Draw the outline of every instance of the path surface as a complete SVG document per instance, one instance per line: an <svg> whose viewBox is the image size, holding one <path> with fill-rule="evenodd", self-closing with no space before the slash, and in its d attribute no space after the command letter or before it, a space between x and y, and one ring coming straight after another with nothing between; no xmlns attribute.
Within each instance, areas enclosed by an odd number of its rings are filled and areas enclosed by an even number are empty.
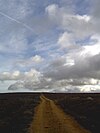
<svg viewBox="0 0 100 133"><path fill-rule="evenodd" d="M71 116L67 115L56 105L55 105L54 101L47 98L43 95L40 96L41 99L41 103L36 107L35 112L34 118L31 124L29 131L29 133L90 133L90 132L82 128Z"/></svg>

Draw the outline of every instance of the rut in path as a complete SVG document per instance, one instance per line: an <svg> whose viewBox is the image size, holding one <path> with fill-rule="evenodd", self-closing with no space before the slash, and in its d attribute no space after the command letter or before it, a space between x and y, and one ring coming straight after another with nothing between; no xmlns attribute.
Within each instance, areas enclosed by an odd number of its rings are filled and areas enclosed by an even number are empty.
<svg viewBox="0 0 100 133"><path fill-rule="evenodd" d="M43 95L40 96L41 100L41 103L36 107L35 112L32 123L31 124L29 131L29 133L90 133L90 132L81 127L70 115L66 115L57 105L55 105L54 101L47 98Z"/></svg>

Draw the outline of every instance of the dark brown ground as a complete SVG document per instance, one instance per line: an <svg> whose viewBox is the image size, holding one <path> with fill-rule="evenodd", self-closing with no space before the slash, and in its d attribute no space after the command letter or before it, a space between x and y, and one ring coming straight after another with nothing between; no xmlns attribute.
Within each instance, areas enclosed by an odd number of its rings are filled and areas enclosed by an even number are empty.
<svg viewBox="0 0 100 133"><path fill-rule="evenodd" d="M55 100L56 104L60 106L64 111L66 113L68 113L74 117L81 125L87 129L88 129L93 133L100 133L100 93L96 94L95 92L95 94L91 93L86 93L82 94L84 93L76 94L78 93L70 94L72 93L68 94L63 94L59 93L61 94L45 94L46 97L47 95L47 97L52 99Z"/></svg>
<svg viewBox="0 0 100 133"><path fill-rule="evenodd" d="M34 112L35 107L39 105L40 101L40 93L17 93L13 94L0 94L0 133L28 133L30 125L31 124L33 120ZM71 115L85 128L89 130L93 133L100 133L100 94L58 94L45 93L44 96L52 100L59 106L63 109L66 114L70 114Z"/></svg>
<svg viewBox="0 0 100 133"><path fill-rule="evenodd" d="M25 93L21 94L22 93L16 94L16 93L14 94L0 94L0 133L27 133L28 129L33 118L34 112L34 107L37 106L37 105L39 101L39 94L30 94L26 93L25 95Z"/></svg>

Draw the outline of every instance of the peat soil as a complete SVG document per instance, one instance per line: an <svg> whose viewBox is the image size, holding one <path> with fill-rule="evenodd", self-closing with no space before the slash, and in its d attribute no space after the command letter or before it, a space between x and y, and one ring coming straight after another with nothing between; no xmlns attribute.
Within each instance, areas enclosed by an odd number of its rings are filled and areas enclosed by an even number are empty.
<svg viewBox="0 0 100 133"><path fill-rule="evenodd" d="M10 94L0 94L0 133L27 133L28 131L29 126L30 128L30 124L33 119L35 105L36 107L40 99L39 98L40 94L30 93L12 93Z"/></svg>
<svg viewBox="0 0 100 133"><path fill-rule="evenodd" d="M53 100L55 100L55 103L61 107L65 113L69 114L75 118L75 120L76 120L85 128L89 130L93 133L100 133L100 93L73 93L75 94L71 93L67 94L63 93L55 94L51 93L53 94L46 94L45 92L45 96Z"/></svg>
<svg viewBox="0 0 100 133"><path fill-rule="evenodd" d="M0 133L28 133L28 130L33 119L34 114L34 110L36 106L40 103L40 97L41 93L10 93L6 94L0 94ZM91 133L100 133L100 93L58 93L43 93L45 96L46 97L52 100L59 106L61 107L66 114L69 114L73 116L75 120L76 120L85 128L91 131Z"/></svg>

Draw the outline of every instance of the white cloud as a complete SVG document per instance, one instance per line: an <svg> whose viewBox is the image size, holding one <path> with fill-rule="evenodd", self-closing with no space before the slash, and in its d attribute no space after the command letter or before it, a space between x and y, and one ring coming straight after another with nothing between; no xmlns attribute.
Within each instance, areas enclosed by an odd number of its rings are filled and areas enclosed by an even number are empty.
<svg viewBox="0 0 100 133"><path fill-rule="evenodd" d="M20 75L20 71L15 71L11 74L15 77L18 77Z"/></svg>
<svg viewBox="0 0 100 133"><path fill-rule="evenodd" d="M23 81L24 80L29 80L38 81L41 76L42 78L42 74L40 72L33 68L34 69L29 70L31 71L21 72L17 70L17 71L10 72L6 72L0 73L0 80L2 81L11 80L15 80L15 81L19 80Z"/></svg>
<svg viewBox="0 0 100 133"><path fill-rule="evenodd" d="M100 85L85 85L81 87L80 86L80 91L83 92L100 92Z"/></svg>
<svg viewBox="0 0 100 133"><path fill-rule="evenodd" d="M83 49L80 51L80 55L85 57L88 56L92 56L100 54L100 39L99 35L92 35L90 39L90 41L93 41L93 44L92 45L88 44L90 45L86 44L87 45L80 47Z"/></svg>
<svg viewBox="0 0 100 133"><path fill-rule="evenodd" d="M81 55L87 56L87 54L91 56L92 55L96 55L100 53L100 44L96 43L98 44L92 45L89 46L89 45L83 47L84 49L81 53Z"/></svg>
<svg viewBox="0 0 100 133"><path fill-rule="evenodd" d="M76 79L80 81L79 79L83 80L81 79L85 78L87 80L88 78L88 84L92 84L89 80L92 78L97 80L98 79L99 81L100 75L100 67L99 69L100 61L100 44L98 39L95 43L96 44L91 45L81 46L77 49L75 49L62 56L59 60L57 59L51 63L49 67L50 67L48 72L46 74L47 77L50 77L56 80L71 79ZM58 64L60 65L55 65Z"/></svg>
<svg viewBox="0 0 100 133"><path fill-rule="evenodd" d="M90 35L95 32L93 32L93 31L91 19L91 16L87 15L88 14L82 15L76 14L72 12L68 12L70 11L66 10L66 7L60 7L57 5L51 4L53 5L48 5L50 6L46 7L46 11L48 14L48 15L54 24L58 25L59 28L64 30L72 32L76 38L80 39L81 37L81 39Z"/></svg>
<svg viewBox="0 0 100 133"><path fill-rule="evenodd" d="M47 6L45 10L48 14L50 17L50 18L55 17L58 13L59 8L57 4L54 4Z"/></svg>
<svg viewBox="0 0 100 133"><path fill-rule="evenodd" d="M91 17L87 15L82 15L84 16L79 15L76 15L76 18L79 20L83 20L87 22L89 22L91 19Z"/></svg>
<svg viewBox="0 0 100 133"><path fill-rule="evenodd" d="M4 72L0 73L0 79L1 81L12 80L19 80L20 79L21 73L19 71L16 71L12 72Z"/></svg>
<svg viewBox="0 0 100 133"><path fill-rule="evenodd" d="M12 72L14 73L4 72L0 77L2 77L1 80L9 80L7 79L14 80L21 80L24 82L18 82L12 86L10 86L10 89L14 89L15 88L16 90L20 87L24 89L26 89L26 88L30 90L37 91L47 90L47 91L51 90L57 92L55 91L64 92L89 92L91 91L96 92L96 87L98 91L99 91L98 87L100 82L100 67L99 69L100 63L100 59L99 38L96 36L95 38L94 36L90 38L93 39L91 40L96 39L95 44L88 46L89 45L83 46L82 46L69 52L66 54L65 54L60 58L53 60L49 66L49 70L47 67L46 71L47 72L43 74L35 69L31 69L30 71L22 73L18 71ZM32 59L37 62L40 62L41 57L37 56L33 56L35 57L29 59L33 60Z"/></svg>
<svg viewBox="0 0 100 133"><path fill-rule="evenodd" d="M82 82L82 78L80 81L75 79L76 80L65 80L55 81L55 82L50 79L50 80L43 78L38 81L28 80L26 80L17 82L9 86L8 90L13 91L28 91L26 90L37 92L42 92L40 91L45 92L45 91L48 92L95 92L100 91L99 86L99 85L94 84L94 81L92 82L93 84L90 84L90 80L89 82L87 78L87 81L85 78ZM90 79L93 80L95 79Z"/></svg>
<svg viewBox="0 0 100 133"><path fill-rule="evenodd" d="M61 35L60 36L58 40L58 43L62 48L73 49L77 47L76 43L75 45L75 41L73 35L73 34L65 32Z"/></svg>
<svg viewBox="0 0 100 133"><path fill-rule="evenodd" d="M6 76L10 76L10 72L3 72L2 74Z"/></svg>
<svg viewBox="0 0 100 133"><path fill-rule="evenodd" d="M37 55L36 55L32 57L31 56L30 60L36 63L40 63L44 60L41 56Z"/></svg>
<svg viewBox="0 0 100 133"><path fill-rule="evenodd" d="M39 81L39 78L42 77L42 74L38 71L34 69L32 69L29 71L24 73L25 77L25 79L31 80L31 77L33 81Z"/></svg>
<svg viewBox="0 0 100 133"><path fill-rule="evenodd" d="M44 58L39 55L34 55L36 56L33 56L27 59L21 59L17 61L16 61L15 65L17 66L24 67L32 66L40 64L44 61Z"/></svg>
<svg viewBox="0 0 100 133"><path fill-rule="evenodd" d="M66 56L68 57L64 57L66 58L66 62L65 62L64 66L71 66L75 65L75 63L74 58L73 60L70 56Z"/></svg>

